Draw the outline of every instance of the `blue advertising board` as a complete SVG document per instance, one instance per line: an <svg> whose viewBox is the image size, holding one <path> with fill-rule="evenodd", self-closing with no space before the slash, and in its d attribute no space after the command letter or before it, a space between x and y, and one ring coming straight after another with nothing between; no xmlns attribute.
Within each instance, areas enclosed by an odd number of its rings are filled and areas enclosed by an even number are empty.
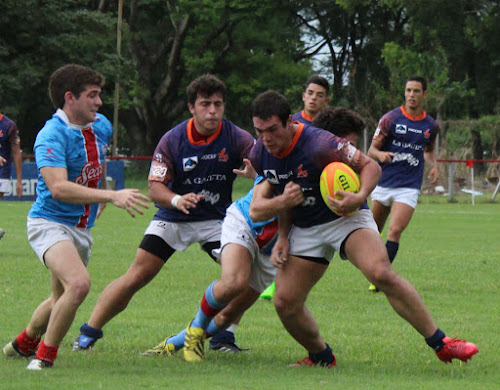
<svg viewBox="0 0 500 390"><path fill-rule="evenodd" d="M21 197L18 197L16 191L16 185L17 183L15 169L12 163L11 182L11 189L4 194L3 200L10 201L34 201L36 197L37 173L36 162L23 162L22 167L22 176L23 192ZM106 161L107 171L107 179L108 183L115 183L111 188L117 190L125 188L124 169L124 163L121 159L117 161Z"/></svg>

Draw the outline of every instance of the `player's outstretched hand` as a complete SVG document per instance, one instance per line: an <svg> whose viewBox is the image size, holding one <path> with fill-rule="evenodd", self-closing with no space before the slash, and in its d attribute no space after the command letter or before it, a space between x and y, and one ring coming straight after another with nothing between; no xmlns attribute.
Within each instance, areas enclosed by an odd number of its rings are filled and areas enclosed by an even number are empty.
<svg viewBox="0 0 500 390"><path fill-rule="evenodd" d="M0 156L0 166L3 166L6 161L7 161L4 157Z"/></svg>
<svg viewBox="0 0 500 390"><path fill-rule="evenodd" d="M145 203L150 201L148 197L140 193L138 189L124 189L122 190L114 191L114 194L112 202L115 206L125 209L131 216L135 218L135 214L134 211L142 215L145 213L140 207L145 209L149 209L149 204Z"/></svg>
<svg viewBox="0 0 500 390"><path fill-rule="evenodd" d="M249 159L243 159L244 166L243 169L233 169L233 173L237 174L236 175L252 179L253 180L257 177L257 173L253 167Z"/></svg>

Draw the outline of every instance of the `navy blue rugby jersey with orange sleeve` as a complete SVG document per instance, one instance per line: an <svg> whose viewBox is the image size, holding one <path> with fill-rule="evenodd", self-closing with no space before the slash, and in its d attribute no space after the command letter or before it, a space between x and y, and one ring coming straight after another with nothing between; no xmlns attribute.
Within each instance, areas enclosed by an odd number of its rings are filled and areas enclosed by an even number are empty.
<svg viewBox="0 0 500 390"><path fill-rule="evenodd" d="M382 175L379 181L378 185L382 187L391 188L409 188L420 189L422 183L424 171L424 151L427 145L433 142L439 131L439 125L433 118L424 111L419 117L413 117L404 111L404 105L385 114L380 120L373 138L383 142L382 151L393 152L394 154L391 162L380 164L382 169Z"/></svg>
<svg viewBox="0 0 500 390"><path fill-rule="evenodd" d="M292 115L292 119L294 122L298 122L310 125L313 122L314 118L310 117L306 114L305 110L300 110L302 111L297 112Z"/></svg>
<svg viewBox="0 0 500 390"><path fill-rule="evenodd" d="M9 179L11 176L11 156L12 144L20 144L19 133L16 123L4 115L0 113L0 156L6 159L6 161L0 168L0 179Z"/></svg>
<svg viewBox="0 0 500 390"><path fill-rule="evenodd" d="M232 170L242 166L244 158L247 158L255 141L251 134L235 125L227 119L222 120L217 131L205 141L195 141L193 137L193 118L181 123L170 130L161 138L155 150L148 179L149 181L160 182L167 186L174 192L180 195L193 192L204 196L197 206L187 215L176 209L164 208L157 204L158 210L153 219L175 222L189 222L216 219L223 219L227 207L231 204L233 183L236 176Z"/></svg>
<svg viewBox="0 0 500 390"><path fill-rule="evenodd" d="M253 166L259 174L268 180L278 194L282 193L286 184L291 181L300 185L305 197L305 201L292 209L292 224L299 227L310 227L332 221L340 217L328 208L321 197L320 188L320 175L325 166L334 161L340 161L352 167L352 159L357 149L346 140L324 130L303 124L299 124L290 147L279 155L274 155L267 152L261 140L257 141L250 155L250 159ZM366 200L362 208L368 209Z"/></svg>

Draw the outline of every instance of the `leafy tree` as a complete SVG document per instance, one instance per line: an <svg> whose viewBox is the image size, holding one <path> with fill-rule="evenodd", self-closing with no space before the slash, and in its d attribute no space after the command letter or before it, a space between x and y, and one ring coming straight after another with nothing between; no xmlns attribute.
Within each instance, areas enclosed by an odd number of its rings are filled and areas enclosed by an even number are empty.
<svg viewBox="0 0 500 390"><path fill-rule="evenodd" d="M131 1L127 21L129 32L127 39L136 77L134 88L129 91L133 104L121 113L129 137L138 153L150 153L164 132L181 119L189 116L184 95L187 84L196 77L205 73L214 73L224 81L228 87L227 116L238 124L249 125L248 107L255 94L269 88L279 88L306 79L309 68L307 63L297 64L293 59L294 53L300 45L300 36L298 32L286 28L289 16L278 8L272 0L185 0L173 1L153 0L145 1Z"/></svg>
<svg viewBox="0 0 500 390"><path fill-rule="evenodd" d="M114 61L111 48L115 46L113 31L115 18L81 7L76 0L56 0L44 2L33 0L5 0L2 4L2 11L0 15L0 96L0 110L16 121L20 129L22 146L26 154L30 154L37 132L54 111L47 92L48 81L51 73L63 64L73 62L92 66L107 75L106 70L112 70Z"/></svg>

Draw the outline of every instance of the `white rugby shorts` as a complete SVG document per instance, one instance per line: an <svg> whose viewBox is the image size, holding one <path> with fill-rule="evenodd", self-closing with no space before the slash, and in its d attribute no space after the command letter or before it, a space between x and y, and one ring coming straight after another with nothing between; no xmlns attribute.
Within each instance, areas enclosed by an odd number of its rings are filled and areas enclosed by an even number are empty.
<svg viewBox="0 0 500 390"><path fill-rule="evenodd" d="M377 186L372 192L371 195L371 201L376 201L387 207L391 206L393 202L398 202L406 204L415 209L417 205L418 197L420 192L418 189L410 188L389 188Z"/></svg>
<svg viewBox="0 0 500 390"><path fill-rule="evenodd" d="M91 235L90 228L81 228L73 227L41 218L37 218L27 217L27 234L30 245L42 263L45 265L44 256L47 250L57 243L63 241L71 241L75 246L83 262L87 267L89 262L91 253L91 248L93 241Z"/></svg>
<svg viewBox="0 0 500 390"><path fill-rule="evenodd" d="M177 251L182 251L194 243L200 243L201 246L208 242L215 242L220 241L222 220L214 220L191 222L171 222L160 220L152 220L143 235L155 235L161 238L171 247Z"/></svg>
<svg viewBox="0 0 500 390"><path fill-rule="evenodd" d="M290 246L289 253L295 256L302 257L312 257L323 258L330 262L336 252L338 252L342 259L347 259L340 251L341 246L345 239L353 232L361 228L367 228L379 232L370 210L366 209L361 209L355 215L348 217L342 217L327 223L306 228L292 226L289 236Z"/></svg>
<svg viewBox="0 0 500 390"><path fill-rule="evenodd" d="M245 218L236 206L233 203L226 211L226 215L222 225L221 244L221 249L211 251L213 255L220 259L222 250L226 244L233 243L238 244L248 249L251 254L253 259L252 268L250 279L249 286L261 294L273 281L276 273L276 269L271 263L268 256L261 252L250 227Z"/></svg>

